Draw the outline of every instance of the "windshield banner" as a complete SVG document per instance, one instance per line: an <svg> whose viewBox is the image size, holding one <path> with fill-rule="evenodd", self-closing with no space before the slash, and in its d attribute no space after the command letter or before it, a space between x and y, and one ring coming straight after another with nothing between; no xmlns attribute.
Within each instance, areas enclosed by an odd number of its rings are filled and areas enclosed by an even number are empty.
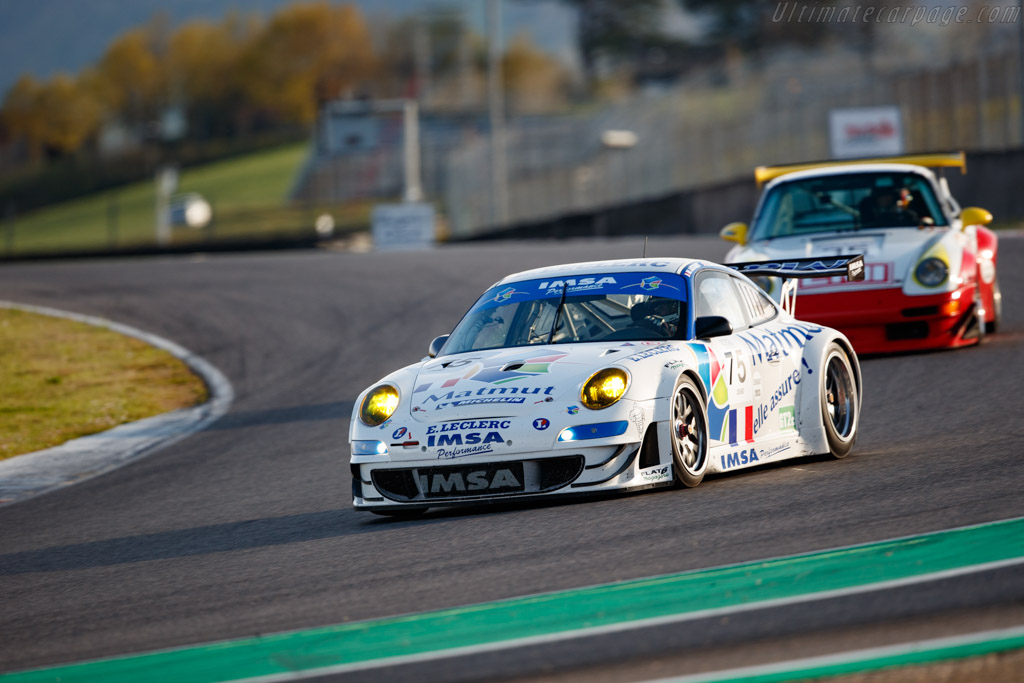
<svg viewBox="0 0 1024 683"><path fill-rule="evenodd" d="M487 291L473 307L471 311L486 309L526 301L561 297L564 289L567 297L619 295L647 295L686 301L686 287L684 278L674 273L632 273L628 272L586 275L558 276L499 285Z"/></svg>

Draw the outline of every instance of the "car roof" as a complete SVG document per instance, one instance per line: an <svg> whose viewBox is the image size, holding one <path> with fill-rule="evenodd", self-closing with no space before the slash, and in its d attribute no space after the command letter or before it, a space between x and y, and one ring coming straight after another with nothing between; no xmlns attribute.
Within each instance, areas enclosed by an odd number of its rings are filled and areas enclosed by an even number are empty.
<svg viewBox="0 0 1024 683"><path fill-rule="evenodd" d="M914 173L924 176L934 182L935 176L931 170L922 166L912 164L892 163L864 164L840 164L797 171L779 176L768 183L765 188L767 190L779 184L809 178L851 174L888 172L895 173Z"/></svg>
<svg viewBox="0 0 1024 683"><path fill-rule="evenodd" d="M498 281L494 286L520 281L547 278L570 277L582 274L592 274L626 272L680 273L693 264L700 267L712 266L718 268L724 268L718 264L705 260L674 257L661 257L657 258L624 259L582 262L543 267L511 274Z"/></svg>

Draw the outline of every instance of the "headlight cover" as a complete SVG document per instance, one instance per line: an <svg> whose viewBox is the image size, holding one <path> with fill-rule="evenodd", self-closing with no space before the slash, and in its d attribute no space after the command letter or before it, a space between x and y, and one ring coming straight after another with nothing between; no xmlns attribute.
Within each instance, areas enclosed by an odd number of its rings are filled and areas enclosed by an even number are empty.
<svg viewBox="0 0 1024 683"><path fill-rule="evenodd" d="M629 383L629 377L625 370L617 368L606 368L595 373L585 382L582 388L580 398L584 406L592 410L599 410L609 407L619 400L625 393Z"/></svg>
<svg viewBox="0 0 1024 683"><path fill-rule="evenodd" d="M937 287L943 284L947 280L949 272L949 268L945 261L936 257L929 257L921 261L915 269L914 276L918 283L927 287Z"/></svg>
<svg viewBox="0 0 1024 683"><path fill-rule="evenodd" d="M359 417L362 422L369 426L377 426L388 420L394 414L399 402L399 396L397 388L389 384L382 384L375 387L365 395L360 408Z"/></svg>
<svg viewBox="0 0 1024 683"><path fill-rule="evenodd" d="M351 449L352 455L386 455L388 452L388 448L383 442L375 440L361 440L351 442Z"/></svg>

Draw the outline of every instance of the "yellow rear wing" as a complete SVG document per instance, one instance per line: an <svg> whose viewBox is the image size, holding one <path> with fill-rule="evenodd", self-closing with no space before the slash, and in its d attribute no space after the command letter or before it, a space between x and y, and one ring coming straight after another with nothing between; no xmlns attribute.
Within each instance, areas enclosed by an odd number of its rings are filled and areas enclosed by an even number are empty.
<svg viewBox="0 0 1024 683"><path fill-rule="evenodd" d="M937 153L894 156L890 157L824 161L775 166L760 166L755 169L755 180L759 186L768 181L783 175L799 171L832 166L840 166L885 163L899 163L917 165L932 168L942 168L947 167L960 168L962 174L966 174L966 154L962 151L954 153Z"/></svg>

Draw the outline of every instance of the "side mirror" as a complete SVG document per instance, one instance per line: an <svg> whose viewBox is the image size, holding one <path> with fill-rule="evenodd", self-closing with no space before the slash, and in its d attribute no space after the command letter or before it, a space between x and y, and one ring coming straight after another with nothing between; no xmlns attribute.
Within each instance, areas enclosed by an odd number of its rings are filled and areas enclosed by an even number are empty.
<svg viewBox="0 0 1024 683"><path fill-rule="evenodd" d="M988 225L993 219L992 213L980 207L965 207L961 212L960 216L963 227L974 225Z"/></svg>
<svg viewBox="0 0 1024 683"><path fill-rule="evenodd" d="M702 316L695 319L695 338L700 339L704 339L721 336L726 336L733 333L733 329L730 323L725 317L719 316Z"/></svg>
<svg viewBox="0 0 1024 683"><path fill-rule="evenodd" d="M729 242L734 242L742 246L747 243L748 224L740 222L734 222L725 226L719 233L720 238Z"/></svg>
<svg viewBox="0 0 1024 683"><path fill-rule="evenodd" d="M428 348L428 356L432 358L436 357L447 340L450 335L442 335L433 339Z"/></svg>

